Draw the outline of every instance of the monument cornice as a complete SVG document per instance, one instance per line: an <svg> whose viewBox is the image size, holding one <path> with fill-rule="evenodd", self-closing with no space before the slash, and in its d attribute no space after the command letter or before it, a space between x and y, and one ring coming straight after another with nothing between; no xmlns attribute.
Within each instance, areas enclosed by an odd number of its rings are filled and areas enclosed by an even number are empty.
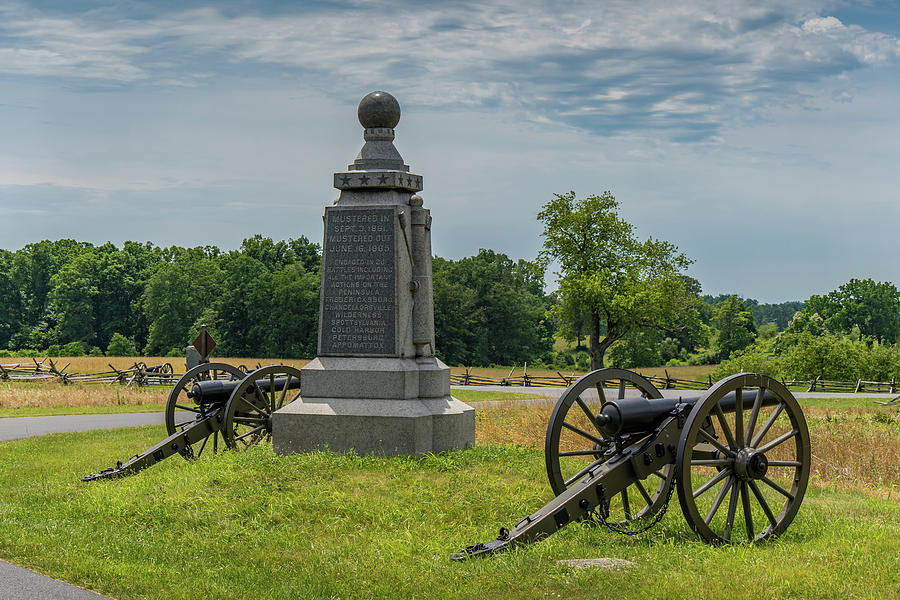
<svg viewBox="0 0 900 600"><path fill-rule="evenodd" d="M382 189L394 189L412 192L417 192L423 190L423 176L398 170L351 170L347 171L334 173L334 187L339 190Z"/></svg>

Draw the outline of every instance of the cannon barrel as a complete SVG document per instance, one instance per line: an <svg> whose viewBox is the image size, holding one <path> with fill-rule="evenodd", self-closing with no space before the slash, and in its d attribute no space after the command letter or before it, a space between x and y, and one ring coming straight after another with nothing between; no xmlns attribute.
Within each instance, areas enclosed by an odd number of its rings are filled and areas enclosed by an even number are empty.
<svg viewBox="0 0 900 600"><path fill-rule="evenodd" d="M241 380L209 380L194 383L191 389L186 395L198 404L209 405L227 402L234 390L241 384ZM289 389L300 389L300 379L296 377L278 377L274 379L275 390L282 390L287 383ZM270 379L264 378L255 381L255 385L263 392L268 392L270 387Z"/></svg>
<svg viewBox="0 0 900 600"><path fill-rule="evenodd" d="M632 397L605 402L596 418L598 428L606 437L629 433L651 432L664 421L678 404L695 405L702 396L694 397L668 398L654 398ZM722 397L719 403L723 411L727 413L734 412L736 403L735 392L730 392ZM775 406L781 401L767 389L762 402L762 406ZM752 404L755 400L757 390L745 389L741 397L745 404Z"/></svg>

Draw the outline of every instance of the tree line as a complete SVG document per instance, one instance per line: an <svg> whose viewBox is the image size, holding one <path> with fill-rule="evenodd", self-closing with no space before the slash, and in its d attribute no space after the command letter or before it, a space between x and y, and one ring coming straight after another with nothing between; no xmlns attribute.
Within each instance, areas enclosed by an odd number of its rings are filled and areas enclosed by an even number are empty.
<svg viewBox="0 0 900 600"><path fill-rule="evenodd" d="M258 235L244 240L239 250L223 251L215 247L159 247L149 243L125 242L121 248L109 243L97 246L68 239L32 243L17 251L0 250L0 352L58 355L181 355L204 324L216 340L218 356L273 358L312 358L316 354L319 301L321 248L304 237L280 242ZM477 255L455 261L434 257L435 317L439 356L452 364L482 365L536 362L553 347L553 322L545 318L551 298L544 294L543 272L535 261L515 260L490 250L480 250Z"/></svg>
<svg viewBox="0 0 900 600"><path fill-rule="evenodd" d="M439 357L451 365L528 365L558 368L639 367L686 364L715 364L741 356L776 355L809 337L841 336L858 345L891 347L900 341L900 297L892 284L856 279L835 291L803 301L766 304L732 295L702 295L701 283L684 273L692 261L667 241L637 238L631 225L618 215L618 203L610 193L579 199L572 192L554 195L537 215L544 226L542 251L535 260L515 259L488 249L458 260L433 258L436 347ZM244 240L239 249L225 252L215 247L158 247L151 243L125 242L121 248L109 243L97 246L68 239L32 243L17 251L0 250L0 353L180 355L204 324L218 342L218 356L273 358L310 358L316 355L319 299L321 248L304 237L280 242L258 235ZM556 267L559 289L545 294L545 272ZM574 350L560 346L560 339L575 342Z"/></svg>

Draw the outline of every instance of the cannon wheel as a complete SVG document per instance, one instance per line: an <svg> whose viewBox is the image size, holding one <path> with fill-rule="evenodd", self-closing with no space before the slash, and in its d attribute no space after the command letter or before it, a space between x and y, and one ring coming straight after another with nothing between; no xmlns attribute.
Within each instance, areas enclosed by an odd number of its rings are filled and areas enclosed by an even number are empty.
<svg viewBox="0 0 900 600"><path fill-rule="evenodd" d="M810 440L806 422L798 402L784 385L766 376L746 373L732 376L718 382L698 401L687 418L679 443L676 459L677 490L684 515L691 528L705 541L711 544L761 541L783 533L796 515L807 487L811 461ZM729 392L736 392L734 413L725 413L718 402ZM776 406L762 406L762 399L766 389L778 399ZM738 521L738 505L743 518Z"/></svg>
<svg viewBox="0 0 900 600"><path fill-rule="evenodd" d="M232 394L226 406L222 434L226 445L230 448L241 448L256 444L271 435L272 427L271 418L273 413L300 396L300 390L289 388L292 381L301 377L300 371L294 367L283 365L261 367L246 376ZM287 376L289 382L281 389L275 389L274 379ZM261 390L256 385L256 381L263 379L270 382L269 391Z"/></svg>
<svg viewBox="0 0 900 600"><path fill-rule="evenodd" d="M662 394L643 376L625 369L604 368L586 374L572 384L563 394L555 406L548 426L545 443L545 458L548 477L553 492L558 495L587 474L588 470L608 460L614 448L614 439L604 438L594 422L602 404L606 398L603 389L613 382L617 392L617 399L624 399L629 386L637 389L641 396L648 398L662 398ZM644 480L637 481L610 500L610 522L622 524L652 517L667 503L674 472L672 465L667 465ZM586 394L591 389L599 395L596 400Z"/></svg>
<svg viewBox="0 0 900 600"><path fill-rule="evenodd" d="M186 395L196 381L217 379L238 380L243 378L244 374L233 366L223 363L205 363L196 366L186 372L176 383L169 394L165 411L165 421L168 435L174 434L180 425L194 421L200 413L200 408ZM200 456L205 448L208 438L204 438L196 452L196 456ZM213 436L213 452L217 451L219 434L217 431ZM193 453L181 454L187 459L193 458Z"/></svg>

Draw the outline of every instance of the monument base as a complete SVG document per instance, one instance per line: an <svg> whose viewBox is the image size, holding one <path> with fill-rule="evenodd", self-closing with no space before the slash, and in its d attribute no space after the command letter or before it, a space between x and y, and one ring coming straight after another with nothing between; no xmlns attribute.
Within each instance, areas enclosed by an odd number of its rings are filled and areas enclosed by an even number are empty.
<svg viewBox="0 0 900 600"><path fill-rule="evenodd" d="M417 455L474 445L475 418L474 409L450 395L449 368L434 357L394 358L317 357L302 369L302 396L272 415L272 435L274 451L281 454L327 449L337 452L375 453L389 455Z"/></svg>
<svg viewBox="0 0 900 600"><path fill-rule="evenodd" d="M442 398L417 400L323 398L308 400L300 398L275 413L272 418L272 431L273 447L276 453L285 454L325 449L337 452L355 451L360 454L415 455L460 448L474 444L475 409L448 395Z"/></svg>

